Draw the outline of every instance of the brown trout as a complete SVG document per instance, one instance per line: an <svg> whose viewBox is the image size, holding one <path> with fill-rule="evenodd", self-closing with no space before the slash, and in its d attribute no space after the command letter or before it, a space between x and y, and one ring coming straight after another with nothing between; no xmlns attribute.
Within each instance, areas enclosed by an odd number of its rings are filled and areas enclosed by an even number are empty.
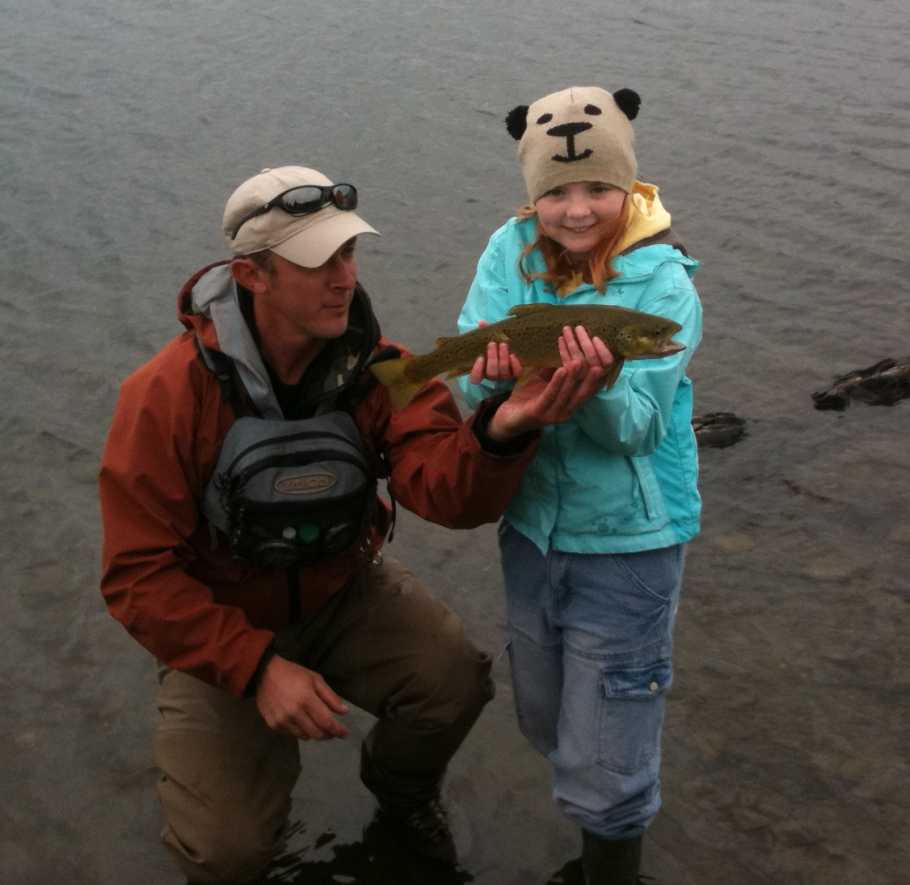
<svg viewBox="0 0 910 885"><path fill-rule="evenodd" d="M555 368L562 364L558 348L558 340L565 326L583 326L591 337L599 337L611 351L615 361L609 369L603 386L610 387L619 375L625 360L660 358L680 352L685 347L670 338L682 327L673 321L659 316L608 305L575 305L527 304L513 307L508 318L458 336L437 338L435 350L427 354L383 361L372 365L370 369L377 379L388 388L393 406L398 410L407 405L425 384L444 371L449 379L469 372L477 358L485 353L488 342L505 342L526 369Z"/></svg>

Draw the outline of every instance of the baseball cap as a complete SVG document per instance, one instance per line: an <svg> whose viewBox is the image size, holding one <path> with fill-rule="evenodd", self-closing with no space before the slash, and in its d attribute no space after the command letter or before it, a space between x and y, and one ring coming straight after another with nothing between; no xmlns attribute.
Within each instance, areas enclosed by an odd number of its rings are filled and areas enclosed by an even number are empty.
<svg viewBox="0 0 910 885"><path fill-rule="evenodd" d="M343 243L360 234L380 234L353 211L342 210L331 204L306 215L292 215L277 207L261 215L247 217L286 190L305 185L331 186L334 182L317 170L300 166L283 166L275 168L267 168L244 182L233 192L226 203L223 219L223 231L230 250L236 255L245 255L269 249L289 261L302 267L315 268L325 263Z"/></svg>

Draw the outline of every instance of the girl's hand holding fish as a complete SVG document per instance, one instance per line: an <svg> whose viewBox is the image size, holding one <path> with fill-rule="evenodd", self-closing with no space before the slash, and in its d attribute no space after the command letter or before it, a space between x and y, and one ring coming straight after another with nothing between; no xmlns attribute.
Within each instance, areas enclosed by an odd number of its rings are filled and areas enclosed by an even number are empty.
<svg viewBox="0 0 910 885"><path fill-rule="evenodd" d="M563 328L563 333L558 342L559 351L564 365L573 360L583 359L589 366L600 366L605 369L614 363L614 355L599 337L591 337L582 325L577 325L573 331L567 326Z"/></svg>
<svg viewBox="0 0 910 885"><path fill-rule="evenodd" d="M605 369L614 362L612 353L599 337L590 337L582 325L577 325L573 331L569 326L565 326L558 342L559 353L564 366L574 360L582 360L590 366L600 366ZM524 370L521 361L510 351L508 343L491 341L487 346L486 353L478 357L473 366L470 375L470 382L477 385L484 379L503 381L520 378ZM479 327L487 326L486 322L480 320Z"/></svg>
<svg viewBox="0 0 910 885"><path fill-rule="evenodd" d="M533 430L568 420L574 412L601 389L614 357L599 338L592 339L580 325L574 331L566 325L559 341L559 349L564 365L557 369L536 370L525 383L516 386L507 400L500 405L486 430L494 440L502 442ZM500 373L507 364L513 372L515 357L508 353L508 345L498 345L505 348L505 354L498 348L495 354L495 370ZM487 372L486 377L490 377L491 355L488 350L486 361ZM479 359L471 373L479 371ZM512 376L497 374L495 378L500 379Z"/></svg>
<svg viewBox="0 0 910 885"><path fill-rule="evenodd" d="M510 352L508 343L503 342L499 343L491 341L487 346L486 354L478 357L473 366L469 377L472 383L478 384L485 378L490 380L501 381L516 379L520 377L524 370L520 360ZM481 326L486 324L482 322Z"/></svg>

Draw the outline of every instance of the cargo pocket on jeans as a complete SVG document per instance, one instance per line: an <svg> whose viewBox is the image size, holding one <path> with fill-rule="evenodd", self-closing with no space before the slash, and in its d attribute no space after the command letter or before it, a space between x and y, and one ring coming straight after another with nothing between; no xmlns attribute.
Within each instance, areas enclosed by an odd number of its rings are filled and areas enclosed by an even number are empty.
<svg viewBox="0 0 910 885"><path fill-rule="evenodd" d="M658 752L664 711L664 695L672 681L672 665L670 660L660 660L647 667L638 668L626 667L602 670L599 732L598 764L610 770L629 775L648 765Z"/></svg>

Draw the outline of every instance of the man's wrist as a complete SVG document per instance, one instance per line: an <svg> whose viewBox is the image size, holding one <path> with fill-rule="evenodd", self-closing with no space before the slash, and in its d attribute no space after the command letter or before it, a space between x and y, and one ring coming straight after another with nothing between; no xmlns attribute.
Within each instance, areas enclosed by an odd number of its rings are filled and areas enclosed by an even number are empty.
<svg viewBox="0 0 910 885"><path fill-rule="evenodd" d="M529 433L532 429L512 426L509 426L508 421L501 416L498 408L490 418L486 428L488 436L495 442L500 445L509 443L516 439Z"/></svg>
<svg viewBox="0 0 910 885"><path fill-rule="evenodd" d="M474 433L484 450L495 455L505 456L517 454L524 450L533 435L534 431L504 427L501 416L497 419L499 408L510 394L506 392L489 398L478 407L473 424Z"/></svg>
<svg viewBox="0 0 910 885"><path fill-rule="evenodd" d="M274 638L265 648L253 673L248 682L244 693L246 697L252 697L256 695L260 683L269 664L277 653L277 646Z"/></svg>

